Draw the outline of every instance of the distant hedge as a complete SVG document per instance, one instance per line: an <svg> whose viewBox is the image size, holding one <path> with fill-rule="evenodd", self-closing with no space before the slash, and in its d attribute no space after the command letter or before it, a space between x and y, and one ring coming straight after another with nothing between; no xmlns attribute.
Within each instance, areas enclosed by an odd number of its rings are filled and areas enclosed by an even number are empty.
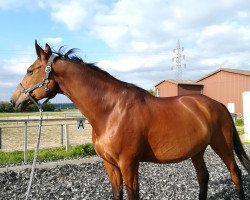
<svg viewBox="0 0 250 200"><path fill-rule="evenodd" d="M12 107L11 103L7 102L0 102L0 112L14 112L13 105ZM48 102L44 105L43 110L46 111L54 111L55 109L54 105L50 102ZM29 105L26 109L26 111L31 112L38 111L37 107L33 104Z"/></svg>
<svg viewBox="0 0 250 200"><path fill-rule="evenodd" d="M12 103L6 102L0 102L0 112L14 112L14 110L11 104Z"/></svg>

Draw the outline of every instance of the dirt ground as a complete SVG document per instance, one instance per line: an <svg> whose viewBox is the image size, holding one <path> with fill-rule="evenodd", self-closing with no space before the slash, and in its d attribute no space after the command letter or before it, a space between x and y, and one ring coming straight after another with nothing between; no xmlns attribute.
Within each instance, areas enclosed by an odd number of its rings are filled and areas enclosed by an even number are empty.
<svg viewBox="0 0 250 200"><path fill-rule="evenodd" d="M88 143L92 142L92 134L91 136L92 129L91 125L86 121L85 128L82 132L77 129L77 123L75 120L69 121L65 121L61 120L63 121L43 122L42 130L40 148L55 147L60 146L66 144L65 133L62 134L62 125L68 124L68 128L69 142L70 145L74 145ZM10 151L15 150L23 150L24 146L24 137L25 127L23 122L21 123L11 123L1 124L2 132L2 150ZM28 122L28 131L27 129L28 137L27 149L31 149L36 147L37 140L37 136L38 122ZM62 145L61 140L64 140Z"/></svg>

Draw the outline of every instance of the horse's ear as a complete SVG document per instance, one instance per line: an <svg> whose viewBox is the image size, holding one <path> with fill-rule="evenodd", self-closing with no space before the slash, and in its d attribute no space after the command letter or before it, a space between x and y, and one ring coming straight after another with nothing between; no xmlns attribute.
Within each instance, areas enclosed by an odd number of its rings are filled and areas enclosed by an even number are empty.
<svg viewBox="0 0 250 200"><path fill-rule="evenodd" d="M43 57L45 53L43 49L38 45L37 40L35 40L35 44L36 52L38 57L41 58Z"/></svg>
<svg viewBox="0 0 250 200"><path fill-rule="evenodd" d="M48 54L52 54L52 51L50 46L46 43L45 48L45 52Z"/></svg>

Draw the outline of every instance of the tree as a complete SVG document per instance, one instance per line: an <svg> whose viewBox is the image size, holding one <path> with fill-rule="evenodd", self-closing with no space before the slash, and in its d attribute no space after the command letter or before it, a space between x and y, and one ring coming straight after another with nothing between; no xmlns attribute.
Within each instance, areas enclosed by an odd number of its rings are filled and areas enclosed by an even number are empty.
<svg viewBox="0 0 250 200"><path fill-rule="evenodd" d="M32 112L38 111L38 109L34 104L30 104L30 105L26 107L25 111Z"/></svg>
<svg viewBox="0 0 250 200"><path fill-rule="evenodd" d="M43 111L54 111L55 109L54 105L50 102L47 102L43 107ZM38 111L38 108L33 104L29 105L26 109L26 111L32 112L37 111Z"/></svg>
<svg viewBox="0 0 250 200"><path fill-rule="evenodd" d="M0 102L0 112L13 112L14 110L11 104L12 103L6 102Z"/></svg>
<svg viewBox="0 0 250 200"><path fill-rule="evenodd" d="M156 91L154 89L151 89L147 90L147 91L154 96L156 96Z"/></svg>
<svg viewBox="0 0 250 200"><path fill-rule="evenodd" d="M50 102L48 102L44 105L43 110L46 111L54 111L55 109L54 105Z"/></svg>

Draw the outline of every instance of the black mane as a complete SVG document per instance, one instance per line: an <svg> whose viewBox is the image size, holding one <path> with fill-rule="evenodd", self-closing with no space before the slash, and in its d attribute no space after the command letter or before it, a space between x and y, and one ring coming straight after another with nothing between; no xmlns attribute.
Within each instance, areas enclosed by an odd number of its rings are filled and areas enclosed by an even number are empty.
<svg viewBox="0 0 250 200"><path fill-rule="evenodd" d="M65 48L66 50L65 46L61 46L58 51L53 50L52 52L57 55L61 58L68 59L74 61L80 62L84 62L82 58L76 55L76 52L80 50L76 48L73 48L69 50L66 52Z"/></svg>
<svg viewBox="0 0 250 200"><path fill-rule="evenodd" d="M96 66L95 63L90 63L84 62L84 60L80 57L76 55L76 52L80 50L78 48L74 48L67 50L69 51L64 50L66 49L65 46L61 46L58 51L53 50L52 53L56 54L57 55L61 58L73 61L73 62L77 62L81 64L83 64L88 67L95 71L100 73L108 77L115 79L121 83L126 87L132 87L142 92L147 92L147 93L149 92L141 88L136 85L122 81L118 79L117 79L111 75L107 72Z"/></svg>

